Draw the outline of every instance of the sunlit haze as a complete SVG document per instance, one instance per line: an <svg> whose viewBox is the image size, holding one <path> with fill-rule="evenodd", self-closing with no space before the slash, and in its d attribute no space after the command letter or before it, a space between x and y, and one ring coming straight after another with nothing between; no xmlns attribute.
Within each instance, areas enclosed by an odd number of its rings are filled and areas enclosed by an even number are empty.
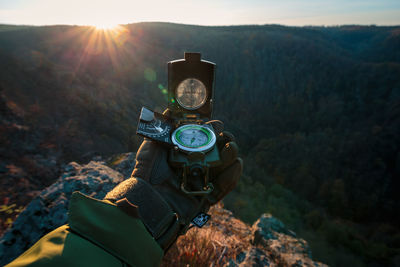
<svg viewBox="0 0 400 267"><path fill-rule="evenodd" d="M99 22L101 23L92 23L92 27L93 25L96 29L105 30L115 30L113 29L117 28L118 24L110 23L103 23Z"/></svg>
<svg viewBox="0 0 400 267"><path fill-rule="evenodd" d="M394 0L313 0L309 1L301 0L294 1L284 0L222 0L184 1L172 0L168 1L158 0L115 0L111 1L99 0L12 0L1 0L0 5L0 23L11 24L43 25L58 24L91 25L101 28L109 28L115 25L146 21L160 21L204 25L269 24L300 25L334 25L353 24L400 25L400 0Z"/></svg>

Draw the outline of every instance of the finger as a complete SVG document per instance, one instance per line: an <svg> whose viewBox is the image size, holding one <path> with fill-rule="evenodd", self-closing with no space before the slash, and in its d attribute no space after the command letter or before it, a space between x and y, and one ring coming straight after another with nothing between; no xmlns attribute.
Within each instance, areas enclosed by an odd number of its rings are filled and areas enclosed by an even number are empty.
<svg viewBox="0 0 400 267"><path fill-rule="evenodd" d="M220 159L220 165L217 166L210 169L210 176L211 180L213 180L222 172L235 161L238 156L238 148L235 142L229 142L221 149L219 153Z"/></svg>
<svg viewBox="0 0 400 267"><path fill-rule="evenodd" d="M136 157L136 162L135 167L131 175L131 177L139 177L145 180L149 180L152 168L154 164L154 162L157 156L157 146L154 142L149 140L144 140L146 141L143 141L137 152Z"/></svg>
<svg viewBox="0 0 400 267"><path fill-rule="evenodd" d="M236 158L233 164L226 168L213 182L214 190L211 194L211 198L209 198L211 205L217 202L227 195L231 191L232 191L237 184L239 180L242 173L243 167L243 163L241 158Z"/></svg>
<svg viewBox="0 0 400 267"><path fill-rule="evenodd" d="M224 126L223 122L219 120L212 120L205 123L207 124L211 124L211 125L213 128L216 135L217 136L223 132Z"/></svg>
<svg viewBox="0 0 400 267"><path fill-rule="evenodd" d="M221 164L222 165L218 166L218 169L222 170L226 168L227 166L231 165L238 156L238 147L236 143L234 142L228 142L230 143L226 143L224 147L220 150L220 156Z"/></svg>
<svg viewBox="0 0 400 267"><path fill-rule="evenodd" d="M227 131L224 131L218 135L217 140L217 146L220 151L223 147L224 147L226 143L228 143L232 141L234 142L235 140L235 138L233 134Z"/></svg>

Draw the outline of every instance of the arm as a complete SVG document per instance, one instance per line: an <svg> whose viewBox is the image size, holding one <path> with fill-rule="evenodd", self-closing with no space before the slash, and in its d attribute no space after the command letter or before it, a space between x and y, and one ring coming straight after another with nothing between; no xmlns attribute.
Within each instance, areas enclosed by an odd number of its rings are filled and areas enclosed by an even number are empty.
<svg viewBox="0 0 400 267"><path fill-rule="evenodd" d="M123 263L140 266L156 266L160 264L164 252L176 239L178 235L185 233L192 219L200 211L206 212L210 205L214 204L232 190L240 176L242 167L241 161L237 156L237 146L226 132L219 137L218 145L223 165L211 170L211 179L215 186L213 193L204 198L189 196L183 193L179 188L179 176L169 166L166 160L166 149L150 141L145 141L139 150L137 156L137 163L131 178L126 180L115 188L106 196L106 200L97 200L84 196L79 193L74 193L70 203L68 224L59 228L45 236L8 266L44 266L65 265L72 266L76 265L119 266Z"/></svg>
<svg viewBox="0 0 400 267"><path fill-rule="evenodd" d="M127 214L115 205L108 201L104 200L97 200L84 195L78 192L74 192L70 202L68 224L60 227L53 231L43 237L24 253L6 267L19 266L121 266L126 263L132 266L159 266L162 260L163 252L159 246L148 232L139 218Z"/></svg>

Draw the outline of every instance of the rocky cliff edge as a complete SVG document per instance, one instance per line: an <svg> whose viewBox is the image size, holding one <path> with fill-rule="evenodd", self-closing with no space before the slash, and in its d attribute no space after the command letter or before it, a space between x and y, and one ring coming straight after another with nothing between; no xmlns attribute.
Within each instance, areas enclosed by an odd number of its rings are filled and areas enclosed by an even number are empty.
<svg viewBox="0 0 400 267"><path fill-rule="evenodd" d="M295 233L286 228L283 223L269 214L264 214L251 226L235 218L231 212L219 204L210 210L213 219L202 229L191 228L186 235L180 237L175 244L166 254L162 266L320 266L326 265L312 260L311 251L306 241L296 237ZM0 239L0 266L7 264L36 242L41 236L66 223L67 219L67 208L72 192L79 191L87 195L100 199L117 184L124 180L124 176L128 178L134 164L134 153L128 153L112 157L104 162L99 158L85 165L80 165L73 162L66 166L63 173L56 182L41 192L24 210Z"/></svg>

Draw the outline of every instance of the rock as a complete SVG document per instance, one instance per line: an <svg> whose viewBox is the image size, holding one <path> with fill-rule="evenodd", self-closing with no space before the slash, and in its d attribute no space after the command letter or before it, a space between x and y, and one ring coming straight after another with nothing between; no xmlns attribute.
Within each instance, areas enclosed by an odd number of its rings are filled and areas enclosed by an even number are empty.
<svg viewBox="0 0 400 267"><path fill-rule="evenodd" d="M35 243L39 239L45 234L62 225L67 222L67 213L70 196L75 191L79 191L90 196L101 200L112 188L123 180L122 174L98 162L92 162L82 166L74 162L72 162L65 167L65 171L55 183L44 190L25 208L14 222L11 228L4 233L0 240L0 267L14 259Z"/></svg>
<svg viewBox="0 0 400 267"><path fill-rule="evenodd" d="M296 234L292 231L288 230L282 222L270 214L262 214L262 215L253 225L253 233L254 237L253 242L255 245L259 244L262 240L277 239L277 235L274 233L282 233L291 236L296 237Z"/></svg>
<svg viewBox="0 0 400 267"><path fill-rule="evenodd" d="M206 265L221 266L326 266L311 259L311 252L305 240L296 238L296 234L287 229L283 223L269 214L263 214L252 226L248 225L234 217L231 211L224 209L220 204L210 208L211 219L203 228L190 230L186 235L179 237L176 243L165 256L163 262L164 266L183 266L186 258L188 264L202 266ZM103 162L92 161L84 166L73 162L65 166L62 174L56 182L41 192L25 209L0 239L0 267L14 259L34 244L37 240L50 231L67 222L67 209L72 192L79 191L94 198L101 199L116 185L124 180L124 176L129 177L134 164L135 153L126 153L114 157L107 160L107 164L117 170L112 169ZM193 259L199 259L198 263L193 263Z"/></svg>
<svg viewBox="0 0 400 267"><path fill-rule="evenodd" d="M270 256L276 261L285 266L326 266L326 265L312 260L311 255L311 251L306 241L300 238L296 238L296 234L292 231L286 228L282 222L270 214L263 214L252 226L253 239L252 241L253 245L264 246L268 251Z"/></svg>
<svg viewBox="0 0 400 267"><path fill-rule="evenodd" d="M211 236L215 238L219 236L218 232L225 233L235 231L235 239L241 241L240 244L236 242L226 242L223 244L229 248L227 254L232 255L231 250L236 250L235 257L227 259L224 266L229 267L260 266L328 266L322 263L311 260L311 251L306 241L302 239L296 238L296 234L285 227L285 225L278 219L269 214L263 214L251 227L236 219L228 212L223 212L223 209L213 208L211 211L212 219L211 224L212 232ZM244 237L246 233L250 233L248 238ZM214 227L218 225L217 229Z"/></svg>
<svg viewBox="0 0 400 267"><path fill-rule="evenodd" d="M304 240L296 238L295 233L286 228L283 223L276 218L268 214L264 214L251 226L234 217L230 211L218 204L210 209L211 220L201 229L192 229L186 235L179 237L176 243L168 252L164 258L164 266L184 266L187 264L191 266L216 266L235 267L258 266L268 266L272 267L281 266L326 266L326 265L312 260L310 250L307 244ZM254 244L254 234L258 228L258 232L267 232L266 237L273 236L274 238L266 240L261 234L259 244ZM201 250L195 258L191 257L196 248L201 248ZM203 258L207 258L206 263Z"/></svg>
<svg viewBox="0 0 400 267"><path fill-rule="evenodd" d="M239 263L242 263L244 261L246 257L246 253L244 252L239 253L236 257L236 261Z"/></svg>
<svg viewBox="0 0 400 267"><path fill-rule="evenodd" d="M271 260L266 254L266 252L258 248L251 248L246 254L246 256L244 260L239 265L239 267L246 266L252 267L263 266L271 266L271 265L275 266L275 264Z"/></svg>
<svg viewBox="0 0 400 267"><path fill-rule="evenodd" d="M236 258L236 261L233 261L231 258L225 266L228 267L253 267L272 266L276 266L272 259L269 258L266 254L266 252L258 248L253 247L248 251L240 253Z"/></svg>
<svg viewBox="0 0 400 267"><path fill-rule="evenodd" d="M102 157L99 155L95 156L94 156L92 160L93 161L101 162L102 161Z"/></svg>
<svg viewBox="0 0 400 267"><path fill-rule="evenodd" d="M127 153L120 154L110 157L110 158L106 160L107 165L117 171L123 174L125 178L126 178L130 177L133 170L136 162L135 157L136 157L136 153L129 152Z"/></svg>

